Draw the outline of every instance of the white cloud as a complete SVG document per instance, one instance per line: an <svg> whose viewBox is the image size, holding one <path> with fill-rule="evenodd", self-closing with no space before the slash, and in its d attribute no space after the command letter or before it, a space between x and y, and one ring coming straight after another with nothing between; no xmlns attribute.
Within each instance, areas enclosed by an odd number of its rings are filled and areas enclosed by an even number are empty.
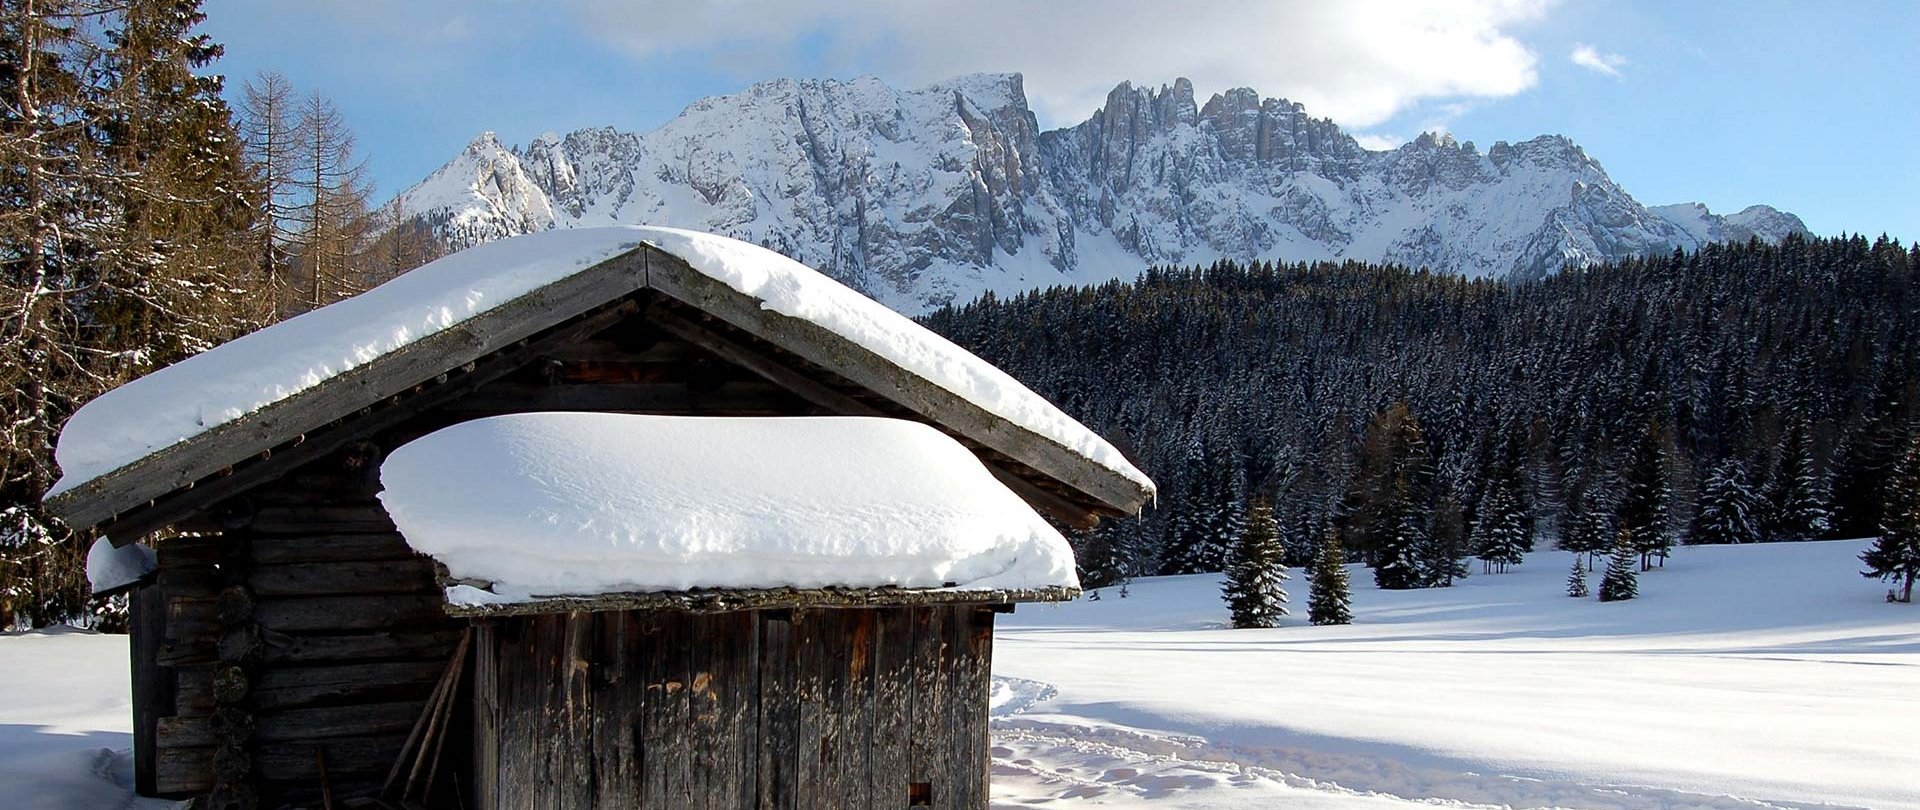
<svg viewBox="0 0 1920 810"><path fill-rule="evenodd" d="M1621 76L1621 68L1628 64L1627 58L1620 54L1602 52L1588 44L1576 44L1569 57L1572 63L1592 71L1617 78Z"/></svg>
<svg viewBox="0 0 1920 810"><path fill-rule="evenodd" d="M1354 135L1355 140L1362 148L1373 151L1390 151L1408 142L1408 139L1401 136L1375 133L1360 133Z"/></svg>
<svg viewBox="0 0 1920 810"><path fill-rule="evenodd" d="M792 0L723 0L693 4L676 0L572 0L588 32L642 57L704 56L721 65L775 75L804 52L877 73L890 81L911 86L969 72L1014 71L1025 73L1029 99L1046 124L1074 123L1098 108L1113 85L1124 78L1155 85L1190 77L1203 95L1239 85L1304 103L1311 112L1357 128L1381 123L1422 99L1508 97L1536 84L1536 56L1513 33L1543 16L1550 0L1383 0L1168 3L1163 0L972 0L966 3L854 0L818 5Z"/></svg>

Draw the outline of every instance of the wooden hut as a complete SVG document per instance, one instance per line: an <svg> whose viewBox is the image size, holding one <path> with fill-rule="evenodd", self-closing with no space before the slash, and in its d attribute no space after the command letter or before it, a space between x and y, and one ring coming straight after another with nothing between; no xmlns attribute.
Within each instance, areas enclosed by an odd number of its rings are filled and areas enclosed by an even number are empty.
<svg viewBox="0 0 1920 810"><path fill-rule="evenodd" d="M141 795L196 797L212 808L398 806L402 799L449 807L985 807L987 763L985 720L993 615L1019 601L1069 598L1071 587L1027 590L889 588L703 589L474 607L448 604L444 570L408 545L379 499L381 462L396 448L450 426L494 415L561 411L722 416L882 416L928 424L965 447L1008 489L1048 518L1073 527L1139 511L1154 489L1110 446L997 371L907 320L774 253L727 240L665 229L595 229L539 234L478 247L417 270L367 294L269 328L129 384L82 408L62 435L59 458L66 476L45 501L52 513L119 546L156 538L157 566L132 592L136 784Z"/></svg>

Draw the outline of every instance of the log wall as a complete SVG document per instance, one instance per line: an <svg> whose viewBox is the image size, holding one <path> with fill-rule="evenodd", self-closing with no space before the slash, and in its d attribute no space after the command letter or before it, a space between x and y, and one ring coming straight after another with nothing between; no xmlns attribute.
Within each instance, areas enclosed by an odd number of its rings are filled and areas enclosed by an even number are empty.
<svg viewBox="0 0 1920 810"><path fill-rule="evenodd" d="M168 666L176 698L155 723L154 792L165 795L204 795L213 808L317 806L323 756L332 796L338 801L375 793L451 655L465 623L445 616L432 562L409 549L375 498L378 450L355 445L227 505L224 519L233 525L218 537L174 538L160 542L160 588L167 605L167 630L157 662Z"/></svg>
<svg viewBox="0 0 1920 810"><path fill-rule="evenodd" d="M474 717L475 806L479 808L553 808L607 810L901 808L913 806L976 810L987 807L989 756L987 716L993 613L981 605L696 614L664 611L560 614L483 620L476 638Z"/></svg>

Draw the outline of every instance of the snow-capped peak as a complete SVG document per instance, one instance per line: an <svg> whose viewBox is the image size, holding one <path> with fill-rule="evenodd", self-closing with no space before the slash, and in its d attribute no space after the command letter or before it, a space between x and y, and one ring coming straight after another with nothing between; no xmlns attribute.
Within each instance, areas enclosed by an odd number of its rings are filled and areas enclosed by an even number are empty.
<svg viewBox="0 0 1920 810"><path fill-rule="evenodd" d="M732 236L774 248L910 314L993 292L1131 276L1151 263L1202 263L1221 258L1306 260L1347 258L1404 263L1475 276L1537 277L1565 266L1746 238L1778 239L1805 228L1794 216L1760 205L1726 217L1680 205L1648 209L1610 179L1599 163L1566 137L1551 135L1479 149L1434 132L1391 150L1370 152L1330 120L1313 118L1300 104L1237 87L1196 103L1191 81L1148 87L1122 81L1088 120L1072 127L1040 132L1019 74L988 72L901 91L869 76L846 81L779 79L696 102L656 131L629 134L605 128L544 135L516 151L484 132L452 161L390 203L400 218L422 219L455 248L545 228L646 223L679 226Z"/></svg>

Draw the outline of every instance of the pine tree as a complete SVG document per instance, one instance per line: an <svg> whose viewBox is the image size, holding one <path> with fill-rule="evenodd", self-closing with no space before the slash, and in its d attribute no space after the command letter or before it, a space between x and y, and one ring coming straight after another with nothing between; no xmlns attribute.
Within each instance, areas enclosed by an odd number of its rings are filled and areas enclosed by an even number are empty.
<svg viewBox="0 0 1920 810"><path fill-rule="evenodd" d="M39 626L81 616L85 598L81 539L42 512L39 500L58 475L52 449L58 429L79 404L129 378L195 353L256 325L241 247L250 222L251 183L242 166L219 77L198 72L220 55L220 47L192 31L202 20L197 0L34 0L10 5L0 17L0 79L8 102L0 107L0 236L0 408L8 428L0 433L0 616Z"/></svg>
<svg viewBox="0 0 1920 810"><path fill-rule="evenodd" d="M1640 548L1633 538L1631 530L1622 529L1619 533L1602 580L1599 591L1599 600L1603 602L1622 601L1637 597L1637 572L1635 568L1635 560Z"/></svg>
<svg viewBox="0 0 1920 810"><path fill-rule="evenodd" d="M1648 421L1635 445L1623 475L1625 484L1618 510L1618 529L1637 540L1641 570L1647 570L1655 558L1663 564L1672 547L1671 524L1672 487L1667 470L1668 459L1665 431L1658 419Z"/></svg>
<svg viewBox="0 0 1920 810"><path fill-rule="evenodd" d="M1559 548L1586 557L1588 571L1592 570L1597 557L1611 548L1614 534L1610 512L1594 492L1583 492L1569 499L1570 516L1566 523L1566 530L1559 542Z"/></svg>
<svg viewBox="0 0 1920 810"><path fill-rule="evenodd" d="M1376 568L1390 562L1405 568L1391 577L1400 587L1419 587L1424 578L1420 571L1418 550L1427 538L1425 525L1412 525L1430 514L1433 465L1425 430L1406 402L1397 402L1375 414L1367 423L1357 465L1340 512L1342 536L1367 564Z"/></svg>
<svg viewBox="0 0 1920 810"><path fill-rule="evenodd" d="M1350 587L1343 549L1337 532L1328 531L1319 556L1313 567L1308 610L1310 623L1314 625L1342 625L1351 624Z"/></svg>
<svg viewBox="0 0 1920 810"><path fill-rule="evenodd" d="M1769 482L1769 516L1766 529L1767 539L1776 541L1822 539L1831 531L1831 493L1824 476L1819 474L1814 460L1810 429L1804 420L1795 420L1790 428L1780 453L1779 463Z"/></svg>
<svg viewBox="0 0 1920 810"><path fill-rule="evenodd" d="M1264 628L1276 626L1280 618L1288 614L1288 597L1283 584L1289 577L1283 560L1284 552L1271 505L1264 498L1256 501L1248 508L1246 523L1237 541L1223 588L1223 596L1229 605L1232 624L1237 628Z"/></svg>
<svg viewBox="0 0 1920 810"><path fill-rule="evenodd" d="M1464 558L1468 555L1469 541L1463 511L1456 496L1450 493L1440 499L1436 507L1426 545L1418 551L1425 587L1451 587L1455 580L1467 577L1468 571Z"/></svg>
<svg viewBox="0 0 1920 810"><path fill-rule="evenodd" d="M1581 554L1575 554L1567 582L1567 596L1574 598L1585 598L1589 596L1589 589L1586 576L1586 569L1583 563Z"/></svg>
<svg viewBox="0 0 1920 810"><path fill-rule="evenodd" d="M1726 459L1715 467L1703 487L1695 527L1689 541L1700 544L1738 544L1758 542L1761 538L1756 516L1761 503L1749 486L1744 465L1734 459Z"/></svg>
<svg viewBox="0 0 1920 810"><path fill-rule="evenodd" d="M1863 575L1895 583L1895 589L1889 593L1889 601L1911 603L1915 578L1920 575L1920 435L1908 441L1907 450L1895 464L1893 473L1884 490L1887 499L1879 511L1882 516L1881 535L1861 557L1867 568Z"/></svg>
<svg viewBox="0 0 1920 810"><path fill-rule="evenodd" d="M1424 505L1418 501L1405 473L1397 476L1387 494L1386 510L1375 532L1377 537L1376 560L1373 568L1376 586L1385 590L1413 589L1427 584L1418 551L1429 543Z"/></svg>
<svg viewBox="0 0 1920 810"><path fill-rule="evenodd" d="M1483 561L1483 570L1505 572L1509 566L1524 562L1524 553L1531 544L1527 541L1518 503L1504 486L1494 486L1482 499L1473 534L1473 540L1478 558Z"/></svg>

